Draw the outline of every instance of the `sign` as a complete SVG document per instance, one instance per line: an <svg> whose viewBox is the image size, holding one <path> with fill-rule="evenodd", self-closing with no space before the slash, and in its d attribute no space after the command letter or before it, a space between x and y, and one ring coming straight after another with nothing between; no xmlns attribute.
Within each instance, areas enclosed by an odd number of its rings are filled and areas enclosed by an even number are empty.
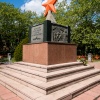
<svg viewBox="0 0 100 100"><path fill-rule="evenodd" d="M31 29L31 43L42 42L43 42L43 24L37 26L33 26Z"/></svg>

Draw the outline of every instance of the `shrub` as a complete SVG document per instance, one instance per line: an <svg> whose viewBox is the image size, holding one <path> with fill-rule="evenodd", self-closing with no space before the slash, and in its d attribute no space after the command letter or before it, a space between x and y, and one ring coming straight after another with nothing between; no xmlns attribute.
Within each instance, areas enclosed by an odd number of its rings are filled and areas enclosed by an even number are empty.
<svg viewBox="0 0 100 100"><path fill-rule="evenodd" d="M84 64L85 67L87 65L87 61L86 58L81 58L80 61L81 62Z"/></svg>
<svg viewBox="0 0 100 100"><path fill-rule="evenodd" d="M14 52L14 59L17 61L21 61L22 59L22 48L24 44L28 43L28 37L24 39L23 39L16 48Z"/></svg>
<svg viewBox="0 0 100 100"><path fill-rule="evenodd" d="M2 57L4 58L0 58L0 62L8 62L8 58Z"/></svg>

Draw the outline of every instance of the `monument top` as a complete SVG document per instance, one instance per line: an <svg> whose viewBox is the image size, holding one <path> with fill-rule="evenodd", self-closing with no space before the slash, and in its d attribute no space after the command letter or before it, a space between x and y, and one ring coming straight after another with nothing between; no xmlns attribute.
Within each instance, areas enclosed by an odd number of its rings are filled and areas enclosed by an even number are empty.
<svg viewBox="0 0 100 100"><path fill-rule="evenodd" d="M46 9L44 13L45 16L47 16L47 15L49 11L49 10L55 13L56 11L55 6L54 8L54 4L58 1L56 0L49 0L45 3L41 5L44 6Z"/></svg>

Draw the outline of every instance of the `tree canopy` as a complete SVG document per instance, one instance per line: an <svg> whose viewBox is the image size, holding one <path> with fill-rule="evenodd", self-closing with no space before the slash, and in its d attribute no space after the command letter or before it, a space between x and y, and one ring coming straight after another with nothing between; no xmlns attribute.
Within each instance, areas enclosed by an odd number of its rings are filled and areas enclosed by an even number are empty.
<svg viewBox="0 0 100 100"><path fill-rule="evenodd" d="M72 35L72 41L78 44L81 48L81 50L83 46L83 51L86 51L91 52L89 51L88 50L96 48L100 48L100 23L99 24L100 16L100 5L99 7L100 1L98 0L72 0L68 13L68 16L71 18L69 18L72 22L70 23L74 24L72 26L73 30Z"/></svg>
<svg viewBox="0 0 100 100"><path fill-rule="evenodd" d="M13 52L15 48L20 42L21 40L27 36L28 32L28 28L31 23L31 19L32 13L30 12L24 12L24 13L19 10L20 9L14 8L14 6L13 5L5 3L1 3L0 1L0 51L4 51L7 52L5 51Z"/></svg>
<svg viewBox="0 0 100 100"><path fill-rule="evenodd" d="M88 52L92 52L89 50L99 49L100 47L100 8L99 3L100 5L100 0L72 0L69 6L68 4L67 6L66 1L66 0L64 0L60 3L58 3L57 7L57 11L56 18L57 22L64 25L68 25L71 26L71 38L72 42L77 44L78 45L78 49L81 49L82 53L84 52L85 53L84 51Z"/></svg>

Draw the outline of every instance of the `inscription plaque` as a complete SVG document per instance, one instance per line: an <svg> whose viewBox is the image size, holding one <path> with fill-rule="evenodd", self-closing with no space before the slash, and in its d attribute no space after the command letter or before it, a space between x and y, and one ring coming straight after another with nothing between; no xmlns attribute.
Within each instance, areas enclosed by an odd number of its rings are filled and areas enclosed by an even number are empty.
<svg viewBox="0 0 100 100"><path fill-rule="evenodd" d="M36 26L35 26L31 28L31 43L42 42L43 42L43 24L40 25Z"/></svg>

